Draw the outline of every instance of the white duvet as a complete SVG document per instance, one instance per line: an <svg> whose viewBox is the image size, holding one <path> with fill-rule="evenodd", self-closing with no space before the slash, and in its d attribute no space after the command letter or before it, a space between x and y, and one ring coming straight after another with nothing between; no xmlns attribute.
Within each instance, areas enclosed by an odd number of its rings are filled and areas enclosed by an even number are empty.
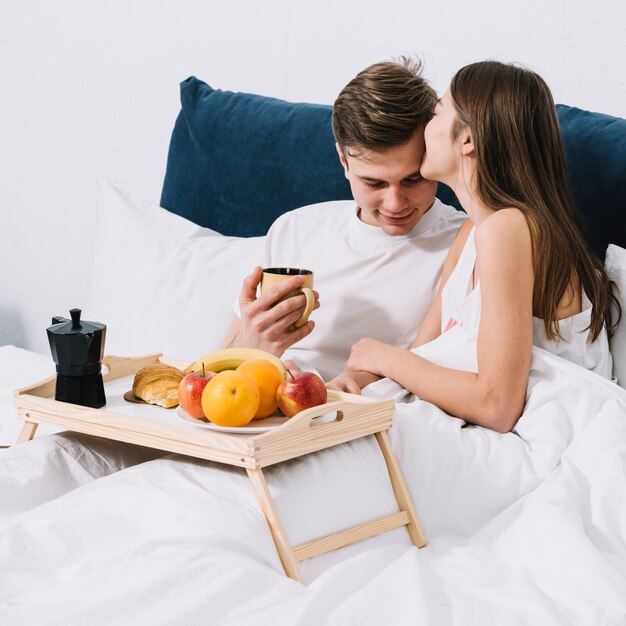
<svg viewBox="0 0 626 626"><path fill-rule="evenodd" d="M399 404L390 435L429 542L422 551L412 547L403 528L302 563L306 587L285 577L267 525L243 470L71 434L47 435L0 453L0 624L296 624L541 625L626 625L626 390L538 349L534 351L526 409L514 433L504 435L468 425L419 400ZM397 510L383 460L372 437L265 470L289 539L298 544Z"/></svg>

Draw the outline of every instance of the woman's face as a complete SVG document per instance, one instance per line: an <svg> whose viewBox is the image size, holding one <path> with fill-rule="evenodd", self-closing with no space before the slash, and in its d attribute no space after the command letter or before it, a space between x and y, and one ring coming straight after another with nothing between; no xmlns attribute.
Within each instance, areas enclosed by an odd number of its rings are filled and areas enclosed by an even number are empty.
<svg viewBox="0 0 626 626"><path fill-rule="evenodd" d="M420 170L421 175L427 179L440 181L448 184L455 180L459 165L461 150L459 138L453 138L453 129L457 114L448 89L437 104L432 118L426 126L424 131L425 145L425 155Z"/></svg>

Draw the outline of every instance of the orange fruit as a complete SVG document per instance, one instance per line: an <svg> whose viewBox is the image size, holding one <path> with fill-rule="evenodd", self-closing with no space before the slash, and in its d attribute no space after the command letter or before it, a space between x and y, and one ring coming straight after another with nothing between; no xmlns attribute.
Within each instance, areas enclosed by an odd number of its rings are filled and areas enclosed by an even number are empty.
<svg viewBox="0 0 626 626"><path fill-rule="evenodd" d="M260 398L259 390L254 380L244 373L233 370L224 370L213 377L206 385L202 394L201 403L205 416L216 425L229 427L236 426L244 426L252 420L259 406Z"/></svg>
<svg viewBox="0 0 626 626"><path fill-rule="evenodd" d="M275 412L278 407L278 403L276 397L276 392L278 387L284 379L280 370L272 363L264 359L251 359L241 364L236 371L241 372L249 376L255 381L259 389L260 395L260 401L258 409L253 419L258 419L266 417Z"/></svg>

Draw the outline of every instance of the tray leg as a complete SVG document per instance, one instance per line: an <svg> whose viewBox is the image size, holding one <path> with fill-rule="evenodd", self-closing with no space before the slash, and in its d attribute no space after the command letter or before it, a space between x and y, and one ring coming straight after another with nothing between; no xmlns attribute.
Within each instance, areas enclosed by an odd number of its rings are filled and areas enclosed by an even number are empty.
<svg viewBox="0 0 626 626"><path fill-rule="evenodd" d="M385 459L396 499L401 511L407 511L411 520L407 527L412 542L416 547L420 548L426 545L426 540L411 498L398 463L393 452L387 431L382 431L375 434L377 440Z"/></svg>
<svg viewBox="0 0 626 626"><path fill-rule="evenodd" d="M32 440L35 435L36 431L38 427L38 423L34 422L25 421L19 436L17 440L16 445L24 442Z"/></svg>
<svg viewBox="0 0 626 626"><path fill-rule="evenodd" d="M261 508L268 522L280 558L287 576L301 583L304 583L300 573L297 561L295 557L293 549L288 539L284 528L281 522L262 470L248 468L247 472L259 502Z"/></svg>

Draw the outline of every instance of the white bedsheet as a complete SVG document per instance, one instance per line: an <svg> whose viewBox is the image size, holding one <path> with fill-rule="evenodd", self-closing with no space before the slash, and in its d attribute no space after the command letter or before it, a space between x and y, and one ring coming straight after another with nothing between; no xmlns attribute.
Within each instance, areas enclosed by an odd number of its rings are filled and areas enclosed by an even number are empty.
<svg viewBox="0 0 626 626"><path fill-rule="evenodd" d="M549 354L535 350L526 410L514 433L503 435L469 426L418 400L398 407L391 438L430 544L420 551L412 547L403 528L302 563L307 588L285 577L268 529L244 471L175 455L160 456L78 435L49 435L0 453L0 564L0 624L318 624L553 625L621 625L626 624L626 392L613 384ZM266 473L286 530L294 545L396 510L384 464L373 439L368 438L267 469ZM20 500L17 492L37 494Z"/></svg>

